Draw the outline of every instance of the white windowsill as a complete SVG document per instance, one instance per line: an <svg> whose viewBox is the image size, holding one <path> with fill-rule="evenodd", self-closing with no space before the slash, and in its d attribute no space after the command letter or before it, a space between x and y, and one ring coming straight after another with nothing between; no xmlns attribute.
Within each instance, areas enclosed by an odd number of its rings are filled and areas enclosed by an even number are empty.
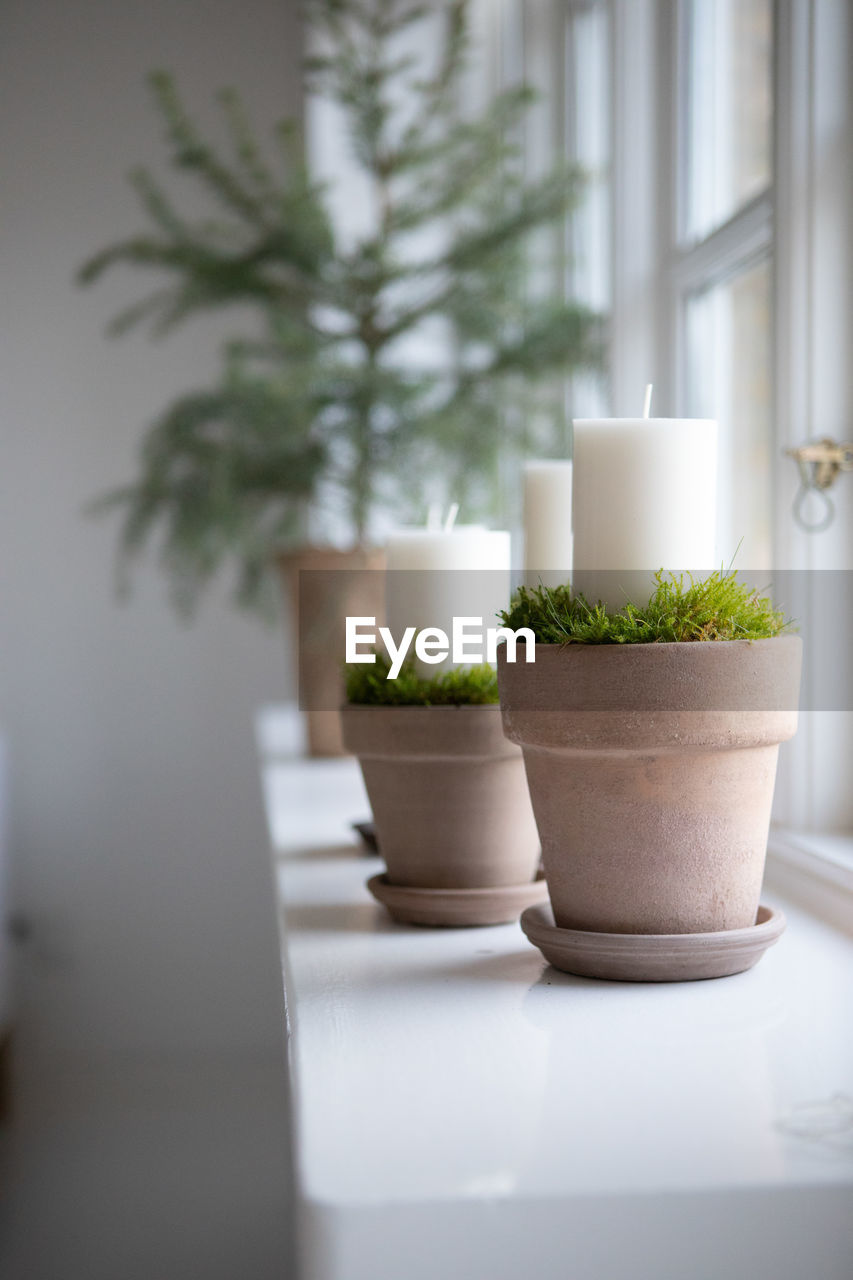
<svg viewBox="0 0 853 1280"><path fill-rule="evenodd" d="M306 1280L473 1280L518 1277L535 1261L539 1280L674 1280L688 1274L737 1280L772 1274L779 1280L848 1280L853 1254L853 1128L811 1133L809 1108L853 1091L853 1021L848 1014L853 978L853 937L814 914L781 883L793 873L781 855L772 857L765 899L785 909L789 929L754 969L732 978L706 983L642 985L593 982L551 970L514 925L480 930L428 930L395 926L363 887L381 863L362 854L348 826L369 813L355 762L267 759L264 776L279 893L295 1119L297 1204Z"/></svg>
<svg viewBox="0 0 853 1280"><path fill-rule="evenodd" d="M845 835L823 835L775 827L771 831L768 849L766 884L783 893L816 916L853 937L853 838Z"/></svg>

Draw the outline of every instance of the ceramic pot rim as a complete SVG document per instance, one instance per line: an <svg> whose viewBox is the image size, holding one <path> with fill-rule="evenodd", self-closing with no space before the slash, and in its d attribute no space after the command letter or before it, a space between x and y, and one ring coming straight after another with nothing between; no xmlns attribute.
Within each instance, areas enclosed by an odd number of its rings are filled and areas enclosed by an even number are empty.
<svg viewBox="0 0 853 1280"><path fill-rule="evenodd" d="M536 645L535 663L509 662L500 648L497 662L501 704L505 710L634 713L638 712L695 713L796 713L799 700L802 642L799 636L782 636L758 640L709 641L608 645Z"/></svg>
<svg viewBox="0 0 853 1280"><path fill-rule="evenodd" d="M517 756L518 749L504 737L500 706L496 703L477 705L466 704L455 706L383 706L347 704L340 709L345 743L350 751L361 758L380 757L395 759L415 757L489 759Z"/></svg>
<svg viewBox="0 0 853 1280"><path fill-rule="evenodd" d="M381 569L385 559L384 547L367 544L356 544L348 548L341 548L330 545L305 543L297 546L282 548L275 552L275 560L285 572L340 570L354 572L360 569Z"/></svg>
<svg viewBox="0 0 853 1280"><path fill-rule="evenodd" d="M510 739L528 747L614 750L734 748L774 744L790 738L796 730L803 642L795 635L755 641L696 642L632 645L537 645L535 664L509 664L499 650L498 677L505 732Z"/></svg>
<svg viewBox="0 0 853 1280"><path fill-rule="evenodd" d="M584 643L576 642L554 643L536 642L536 651L554 651L578 653L620 653L662 651L679 651L686 654L694 651L760 649L781 644L802 646L802 638L796 633L786 633L775 636L753 639L745 638L722 640L686 641L662 641L633 643ZM526 663L522 660L516 664L522 667L536 665ZM503 654L503 646L498 647L498 655Z"/></svg>

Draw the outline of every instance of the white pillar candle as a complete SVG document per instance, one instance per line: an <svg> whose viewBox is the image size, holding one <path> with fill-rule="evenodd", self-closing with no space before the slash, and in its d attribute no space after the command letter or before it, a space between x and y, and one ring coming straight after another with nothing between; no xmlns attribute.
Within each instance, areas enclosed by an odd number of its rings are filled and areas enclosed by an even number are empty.
<svg viewBox="0 0 853 1280"><path fill-rule="evenodd" d="M676 572L708 572L716 568L717 423L702 419L628 418L574 421L574 477L573 482L574 550L573 587L593 603L600 599L612 610L622 608L629 599L642 605L653 590L654 573L660 569Z"/></svg>
<svg viewBox="0 0 853 1280"><path fill-rule="evenodd" d="M451 636L454 617L482 617L484 627L497 626L496 611L507 607L510 591L510 532L488 530L479 526L457 526L449 529L400 529L389 535L387 542L386 613L388 626L398 643L407 627L413 626L419 631L429 627L439 628ZM455 665L449 657L439 664L418 665L424 674L434 674Z"/></svg>
<svg viewBox="0 0 853 1280"><path fill-rule="evenodd" d="M530 586L555 586L567 583L571 575L573 559L572 518L572 462L563 460L529 461L523 466L523 505L525 582Z"/></svg>

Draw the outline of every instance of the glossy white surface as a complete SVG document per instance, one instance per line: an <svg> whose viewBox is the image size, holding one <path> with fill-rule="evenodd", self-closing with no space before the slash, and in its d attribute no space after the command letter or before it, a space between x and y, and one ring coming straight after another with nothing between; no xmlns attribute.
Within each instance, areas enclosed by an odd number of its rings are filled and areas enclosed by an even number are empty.
<svg viewBox="0 0 853 1280"><path fill-rule="evenodd" d="M271 763L266 769L267 796L278 863L296 1109L297 1167L306 1279L397 1280L510 1277L535 1263L540 1277L604 1280L677 1277L758 1276L849 1278L853 1270L853 1112L821 1137L792 1132L790 1110L853 1092L853 941L782 900L789 929L752 972L719 981L661 985L616 984L571 977L549 968L515 925L475 930L430 930L394 925L363 885L381 863L362 854L348 825L369 812L353 762Z"/></svg>

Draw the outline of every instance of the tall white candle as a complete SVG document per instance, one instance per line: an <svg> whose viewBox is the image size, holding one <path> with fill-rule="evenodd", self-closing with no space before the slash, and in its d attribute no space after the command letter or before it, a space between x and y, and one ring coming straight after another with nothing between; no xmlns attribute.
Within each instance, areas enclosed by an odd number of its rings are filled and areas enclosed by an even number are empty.
<svg viewBox="0 0 853 1280"><path fill-rule="evenodd" d="M498 625L494 614L508 605L510 590L510 532L489 530L479 526L457 526L438 530L421 528L401 529L390 534L387 541L386 611L387 623L395 639L399 640L407 627L414 626L418 631L435 626L451 635L453 617L482 617L484 627ZM449 659L422 669L432 674L455 665Z"/></svg>
<svg viewBox="0 0 853 1280"><path fill-rule="evenodd" d="M707 572L716 567L717 423L702 419L628 418L574 421L573 511L574 515L574 588L593 602L601 599L610 609L622 608L629 598L642 604L653 588L655 570Z"/></svg>
<svg viewBox="0 0 853 1280"><path fill-rule="evenodd" d="M525 581L530 586L544 585L551 586L564 584L569 580L573 563L572 512L572 462L563 460L529 461L523 467L523 507Z"/></svg>

